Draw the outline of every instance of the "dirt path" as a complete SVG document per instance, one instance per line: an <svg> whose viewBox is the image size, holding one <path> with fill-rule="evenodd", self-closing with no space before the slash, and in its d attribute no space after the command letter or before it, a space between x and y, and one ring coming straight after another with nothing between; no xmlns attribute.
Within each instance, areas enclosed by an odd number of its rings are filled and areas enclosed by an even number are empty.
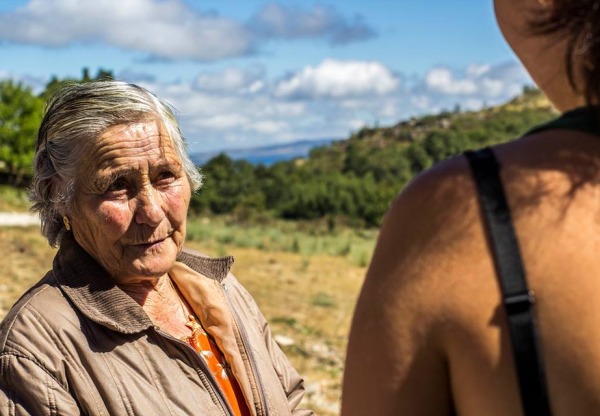
<svg viewBox="0 0 600 416"><path fill-rule="evenodd" d="M13 226L22 227L38 225L40 224L40 220L37 214L26 213L4 212L0 212L0 226Z"/></svg>

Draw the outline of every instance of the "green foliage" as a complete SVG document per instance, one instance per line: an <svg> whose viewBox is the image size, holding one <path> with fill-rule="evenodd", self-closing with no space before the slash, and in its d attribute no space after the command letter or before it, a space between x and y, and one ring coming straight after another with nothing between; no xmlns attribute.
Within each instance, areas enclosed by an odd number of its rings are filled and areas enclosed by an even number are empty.
<svg viewBox="0 0 600 416"><path fill-rule="evenodd" d="M0 178L4 181L17 186L25 186L32 175L32 165L35 149L35 141L42 118L42 110L44 102L59 86L66 82L88 82L103 79L112 79L112 72L100 69L95 78L90 77L88 69L84 67L81 80L52 78L42 93L38 96L34 95L31 89L11 80L0 80Z"/></svg>
<svg viewBox="0 0 600 416"><path fill-rule="evenodd" d="M187 241L200 241L205 248L214 249L223 254L227 252L227 247L234 247L255 248L266 251L288 252L302 255L306 259L301 267L307 267L310 263L310 257L319 254L325 254L347 258L351 263L364 267L370 258L375 242L377 234L377 229L353 229L343 225L338 225L335 231L331 231L326 222L314 222L271 220L261 224L251 224L236 222L232 216L200 217L191 216L187 223Z"/></svg>
<svg viewBox="0 0 600 416"><path fill-rule="evenodd" d="M59 79L55 76L52 77L50 81L46 85L45 91L40 94L40 98L41 98L45 101L62 85L65 83L72 83L89 82L103 80L110 80L114 78L112 71L106 70L102 68L99 69L95 77L91 77L89 73L89 69L85 66L82 70L82 75L81 79L71 78L67 78Z"/></svg>
<svg viewBox="0 0 600 416"><path fill-rule="evenodd" d="M330 230L334 230L336 221L343 221L352 226L378 226L394 196L417 174L441 161L470 149L497 144L520 136L530 128L555 116L554 112L536 89L526 89L523 94L505 105L476 112L461 112L457 106L453 111L412 119L387 128L363 128L346 140L327 147L313 149L307 159L281 162L269 167L253 166L246 162L233 161L225 155L220 155L208 162L202 169L205 176L206 187L192 200L193 210L197 212L233 213L238 221L257 218L259 211L263 217L273 216L293 220L327 220ZM295 244L295 251L301 250L302 245Z"/></svg>
<svg viewBox="0 0 600 416"><path fill-rule="evenodd" d="M32 93L31 89L10 80L0 81L0 170L7 178L8 182L14 185L22 185L32 173L32 162L35 149L35 140L38 128L41 121L42 101Z"/></svg>
<svg viewBox="0 0 600 416"><path fill-rule="evenodd" d="M335 307L336 305L334 299L328 294L323 292L319 292L314 296L312 300L312 304L319 307L328 308Z"/></svg>
<svg viewBox="0 0 600 416"><path fill-rule="evenodd" d="M224 154L219 154L203 166L202 171L205 176L205 184L193 198L191 206L195 212L209 211L218 214L230 213L239 208L248 211L258 211L264 209L266 196L259 190L259 183L255 176L255 167L247 161L234 161Z"/></svg>

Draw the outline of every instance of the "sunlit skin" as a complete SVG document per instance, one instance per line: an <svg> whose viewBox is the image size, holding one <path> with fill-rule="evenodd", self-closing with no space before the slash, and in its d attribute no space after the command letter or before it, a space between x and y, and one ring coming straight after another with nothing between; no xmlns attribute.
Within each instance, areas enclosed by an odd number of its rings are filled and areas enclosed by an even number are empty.
<svg viewBox="0 0 600 416"><path fill-rule="evenodd" d="M565 56L567 49L567 43L566 38L558 36L533 36L528 27L531 16L539 16L554 4L551 0L495 0L494 5L495 15L501 32L528 71L538 87L543 90L545 94L559 111L563 112L586 104L583 91L574 90L566 74ZM584 85L577 67L581 64L577 60L578 55L574 54L575 82L578 86Z"/></svg>
<svg viewBox="0 0 600 416"><path fill-rule="evenodd" d="M119 287L141 305L153 322L172 335L178 337L188 335L189 330L185 325L187 318L183 301L175 290L168 274L184 244L187 212L191 194L190 185L180 160L165 129L156 120L146 120L132 124L115 126L108 129L96 139L87 152L77 176L76 198L69 216L75 240L108 272Z"/></svg>
<svg viewBox="0 0 600 416"><path fill-rule="evenodd" d="M452 414L498 416L523 414L507 326L494 260L482 221L480 205L470 169L464 156L447 159L417 177L405 188L387 213L356 309L347 350L341 412L343 416L447 415ZM535 308L550 399L553 415L597 415L600 408L600 306L595 300L600 296L600 264L597 257L600 250L600 142L596 136L574 130L556 129L543 131L494 147L524 264L529 287L535 292ZM533 36L527 29L528 17L553 5L552 0L494 0L498 22L507 41L557 109L565 111L585 103L584 95L570 84L564 63L565 43L554 36ZM574 59L574 74L581 73L580 62Z"/></svg>
<svg viewBox="0 0 600 416"><path fill-rule="evenodd" d="M179 159L166 132L154 121L146 121L135 124L114 126L105 131L91 146L79 172L73 212L70 216L75 240L104 267L118 284L133 284L148 280L155 280L169 271L184 243L187 211L191 193L190 186Z"/></svg>

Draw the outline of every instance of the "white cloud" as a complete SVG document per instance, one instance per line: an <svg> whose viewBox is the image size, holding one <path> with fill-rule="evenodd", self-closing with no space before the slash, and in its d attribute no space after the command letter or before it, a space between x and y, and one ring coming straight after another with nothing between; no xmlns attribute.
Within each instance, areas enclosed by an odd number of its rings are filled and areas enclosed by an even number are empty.
<svg viewBox="0 0 600 416"><path fill-rule="evenodd" d="M477 102L492 104L496 104L520 93L523 85L532 83L524 68L516 62L513 62L494 66L488 65L470 65L463 71L458 71L445 67L437 67L430 70L426 75L423 82L423 88L426 94L442 101L451 99L460 104L464 104L465 108L474 108Z"/></svg>
<svg viewBox="0 0 600 416"><path fill-rule="evenodd" d="M251 130L258 133L273 134L279 134L283 132L288 130L289 127L287 123L282 121L265 120L260 122L251 123L247 128L247 130Z"/></svg>
<svg viewBox="0 0 600 416"><path fill-rule="evenodd" d="M329 98L362 97L390 94L398 88L399 80L392 72L380 63L376 62L350 61L341 61L329 59L315 67L309 66L287 79L280 81L276 87L275 94L280 97L297 98Z"/></svg>
<svg viewBox="0 0 600 416"><path fill-rule="evenodd" d="M364 120L360 119L350 119L352 120L348 120L348 124L349 128L351 131L355 131L367 126Z"/></svg>
<svg viewBox="0 0 600 416"><path fill-rule="evenodd" d="M263 97L259 102L257 108L253 110L259 115L267 117L301 117L305 115L308 110L310 103L280 101L271 97Z"/></svg>
<svg viewBox="0 0 600 416"><path fill-rule="evenodd" d="M465 110L477 110L482 108L486 103L484 100L480 99L473 98L469 98L461 102L461 108Z"/></svg>
<svg viewBox="0 0 600 416"><path fill-rule="evenodd" d="M489 72L491 68L491 65L487 64L482 65L478 64L472 64L467 67L466 72L467 76L479 77L480 76Z"/></svg>
<svg viewBox="0 0 600 416"><path fill-rule="evenodd" d="M200 118L192 121L194 126L208 128L217 130L221 130L230 129L238 127L245 125L248 121L248 119L238 114L218 114L211 117L204 118Z"/></svg>
<svg viewBox="0 0 600 416"><path fill-rule="evenodd" d="M319 64L303 68L285 80L269 79L265 71L232 67L208 73L201 73L194 81L187 83L160 84L155 82L146 86L181 109L182 130L191 141L191 149L222 149L230 146L243 147L310 138L343 138L362 126L387 126L416 115L429 114L453 108L457 105L466 110L472 110L506 101L521 91L524 85L530 85L531 81L519 64L513 63L498 65L472 65L459 70L437 67L409 83L401 81L408 78L395 74L381 63L371 62L326 60ZM257 82L262 86L254 91L250 86Z"/></svg>
<svg viewBox="0 0 600 416"><path fill-rule="evenodd" d="M198 13L179 0L162 1L154 0L98 0L92 1L56 0L30 0L27 5L11 13L0 14L0 38L8 41L55 47L65 46L75 43L102 42L114 46L148 53L152 57L167 59L187 58L201 60L213 60L250 53L253 49L252 36L242 24L216 15Z"/></svg>
<svg viewBox="0 0 600 416"><path fill-rule="evenodd" d="M246 70L236 67L230 67L219 72L214 72L210 73L204 72L197 76L195 83L198 89L206 91L243 93L245 92L256 93L266 86L263 80L264 73L260 68Z"/></svg>
<svg viewBox="0 0 600 416"><path fill-rule="evenodd" d="M517 93L522 89L517 87L517 91L513 91L513 85L507 85L504 80L484 78L481 81L479 88L482 96L491 98L495 98L500 96L507 92L509 95L513 95L513 93Z"/></svg>
<svg viewBox="0 0 600 416"><path fill-rule="evenodd" d="M418 95L414 94L416 95L411 96L409 100L409 102L410 106L421 111L425 110L429 108L430 108L430 99L428 96L424 95Z"/></svg>
<svg viewBox="0 0 600 416"><path fill-rule="evenodd" d="M266 5L250 22L250 26L258 35L268 38L285 38L289 39L323 37L329 38L331 44L342 44L369 39L375 36L375 31L366 24L360 16L355 16L351 21L342 15L333 6L315 5L312 9L307 11L297 7L286 6L273 2Z"/></svg>
<svg viewBox="0 0 600 416"><path fill-rule="evenodd" d="M425 80L427 88L433 92L449 95L467 95L475 93L477 91L477 87L475 83L472 79L455 79L455 78L450 70L446 68L434 68L427 73Z"/></svg>
<svg viewBox="0 0 600 416"><path fill-rule="evenodd" d="M100 43L123 49L141 52L152 59L213 61L227 58L248 56L257 52L263 42L273 38L285 39L294 38L324 38L335 44L348 43L374 36L374 31L358 18L351 22L332 8L317 5L310 11L287 8L276 3L270 3L249 22L239 21L212 13L201 13L180 0L100 0L88 1L66 0L30 0L26 5L10 12L0 13L0 41L51 47L64 47L75 44Z"/></svg>

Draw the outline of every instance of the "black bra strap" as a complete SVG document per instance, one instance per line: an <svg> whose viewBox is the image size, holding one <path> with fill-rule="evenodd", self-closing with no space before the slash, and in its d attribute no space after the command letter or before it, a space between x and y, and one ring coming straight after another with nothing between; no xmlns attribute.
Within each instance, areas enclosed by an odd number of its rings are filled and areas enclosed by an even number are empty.
<svg viewBox="0 0 600 416"><path fill-rule="evenodd" d="M499 174L499 165L493 152L489 147L481 150L465 152L474 176L485 221L488 236L494 256L496 268L503 296L503 303L507 316L522 403L525 415L551 415L544 368L540 353L539 342L532 308L535 300L532 292L528 288L520 252L513 226L509 209Z"/></svg>

